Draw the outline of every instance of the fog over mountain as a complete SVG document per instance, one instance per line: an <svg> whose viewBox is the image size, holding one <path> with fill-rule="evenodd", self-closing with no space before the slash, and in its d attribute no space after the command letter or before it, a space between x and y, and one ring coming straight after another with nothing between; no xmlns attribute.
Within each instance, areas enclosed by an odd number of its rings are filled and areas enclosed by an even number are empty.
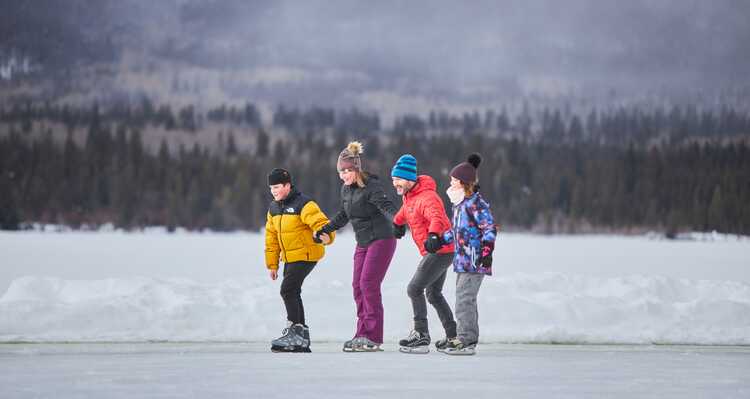
<svg viewBox="0 0 750 399"><path fill-rule="evenodd" d="M420 112L432 107L493 106L529 98L641 98L658 95L712 95L747 88L750 81L750 1L636 0L627 2L586 0L552 1L367 1L122 0L3 0L0 22L0 102L11 102L25 97L44 96L66 102L148 95L162 101L203 105L252 100L271 105L280 102L303 105L358 106Z"/></svg>

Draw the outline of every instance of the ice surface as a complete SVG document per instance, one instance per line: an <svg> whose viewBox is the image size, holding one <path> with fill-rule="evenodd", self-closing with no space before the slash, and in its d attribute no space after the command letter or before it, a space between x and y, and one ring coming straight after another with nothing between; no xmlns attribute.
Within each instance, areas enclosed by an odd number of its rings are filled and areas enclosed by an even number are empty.
<svg viewBox="0 0 750 399"><path fill-rule="evenodd" d="M750 396L750 349L718 347L508 345L480 345L477 356L451 357L433 351L426 355L400 354L391 347L381 353L342 353L339 344L317 343L310 354L271 354L265 344L148 344L0 345L0 398L54 398L183 398L187 397L212 398L410 398L419 397L435 399L476 398L680 398L746 398Z"/></svg>

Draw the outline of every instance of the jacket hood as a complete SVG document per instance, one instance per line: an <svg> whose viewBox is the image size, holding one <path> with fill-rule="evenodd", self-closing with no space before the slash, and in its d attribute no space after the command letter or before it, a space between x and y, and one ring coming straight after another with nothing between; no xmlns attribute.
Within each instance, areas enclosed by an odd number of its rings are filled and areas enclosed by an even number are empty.
<svg viewBox="0 0 750 399"><path fill-rule="evenodd" d="M436 191L437 185L433 178L427 175L420 175L417 179L416 185L412 187L412 189L407 192L406 196L416 195L424 191Z"/></svg>

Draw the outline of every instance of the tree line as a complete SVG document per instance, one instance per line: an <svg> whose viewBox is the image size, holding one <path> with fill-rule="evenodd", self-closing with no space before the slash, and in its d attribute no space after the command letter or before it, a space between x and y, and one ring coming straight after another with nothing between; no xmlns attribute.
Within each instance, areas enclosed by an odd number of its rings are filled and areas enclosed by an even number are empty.
<svg viewBox="0 0 750 399"><path fill-rule="evenodd" d="M0 110L0 122L9 130L0 137L0 228L21 229L29 222L61 224L77 227L110 224L127 229L156 225L214 230L259 229L264 225L269 197L265 174L274 167L285 167L293 173L296 185L317 200L328 214L338 211L340 182L335 169L336 156L351 138L365 142L364 168L388 181L391 165L402 153L411 153L419 160L419 171L436 178L441 195L447 187L449 169L475 150L485 158L480 168L480 186L503 228L551 232L622 232L656 230L671 234L687 230L750 234L750 155L746 138L750 128L748 114L729 107L700 111L696 108L676 108L671 111L627 109L590 112L584 117L552 109L509 116L506 111L465 114L459 117L435 111L425 118L409 115L397 118L392 127L384 128L377 113L352 110L337 112L323 108L298 109L278 106L269 125L264 125L257 108L249 103L242 107L218 107L203 114L187 106L175 113L167 106L155 106L145 101L137 106L74 108L47 104L14 106ZM239 149L231 136L225 146L178 145L162 140L156 151L148 151L143 140L153 125L190 132L218 122L248 126L254 133L254 145ZM61 131L34 132L36 120L61 121ZM71 133L77 128L86 130L86 142L78 144Z"/></svg>
<svg viewBox="0 0 750 399"><path fill-rule="evenodd" d="M116 103L103 108L94 103L90 108L48 103L37 104L29 102L0 107L0 122L16 126L23 132L29 133L34 121L46 120L62 123L68 130L91 125L93 118L104 123L120 124L133 129L144 130L151 126L194 133L211 123L227 123L231 125L260 129L280 128L289 133L303 135L327 132L365 136L382 134L395 135L410 134L423 135L446 134L471 135L478 134L558 145L563 144L594 143L602 145L675 145L696 139L709 140L750 135L750 113L743 107L730 103L701 107L694 105L651 106L614 106L577 112L571 111L570 107L552 108L546 106L533 109L526 103L515 113L509 112L506 107L456 114L447 111L433 110L426 116L407 114L397 117L391 127L385 127L378 113L354 108L343 110L315 106L304 109L280 104L274 110L268 124L264 124L259 108L250 101L241 106L225 104L202 112L192 105L173 108L168 104L155 105L145 97L136 104Z"/></svg>

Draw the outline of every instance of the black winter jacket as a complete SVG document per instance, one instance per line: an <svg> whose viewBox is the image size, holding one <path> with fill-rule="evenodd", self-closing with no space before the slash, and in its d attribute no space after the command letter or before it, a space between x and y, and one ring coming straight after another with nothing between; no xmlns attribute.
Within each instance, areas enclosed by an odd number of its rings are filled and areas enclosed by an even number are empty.
<svg viewBox="0 0 750 399"><path fill-rule="evenodd" d="M365 182L365 187L361 187L355 183L351 185L342 185L341 192L341 209L331 220L329 224L320 230L329 232L337 230L345 226L348 222L352 223L357 243L360 247L366 247L372 242L379 239L394 238L392 219L398 210L385 193L381 182L377 176L371 174Z"/></svg>

